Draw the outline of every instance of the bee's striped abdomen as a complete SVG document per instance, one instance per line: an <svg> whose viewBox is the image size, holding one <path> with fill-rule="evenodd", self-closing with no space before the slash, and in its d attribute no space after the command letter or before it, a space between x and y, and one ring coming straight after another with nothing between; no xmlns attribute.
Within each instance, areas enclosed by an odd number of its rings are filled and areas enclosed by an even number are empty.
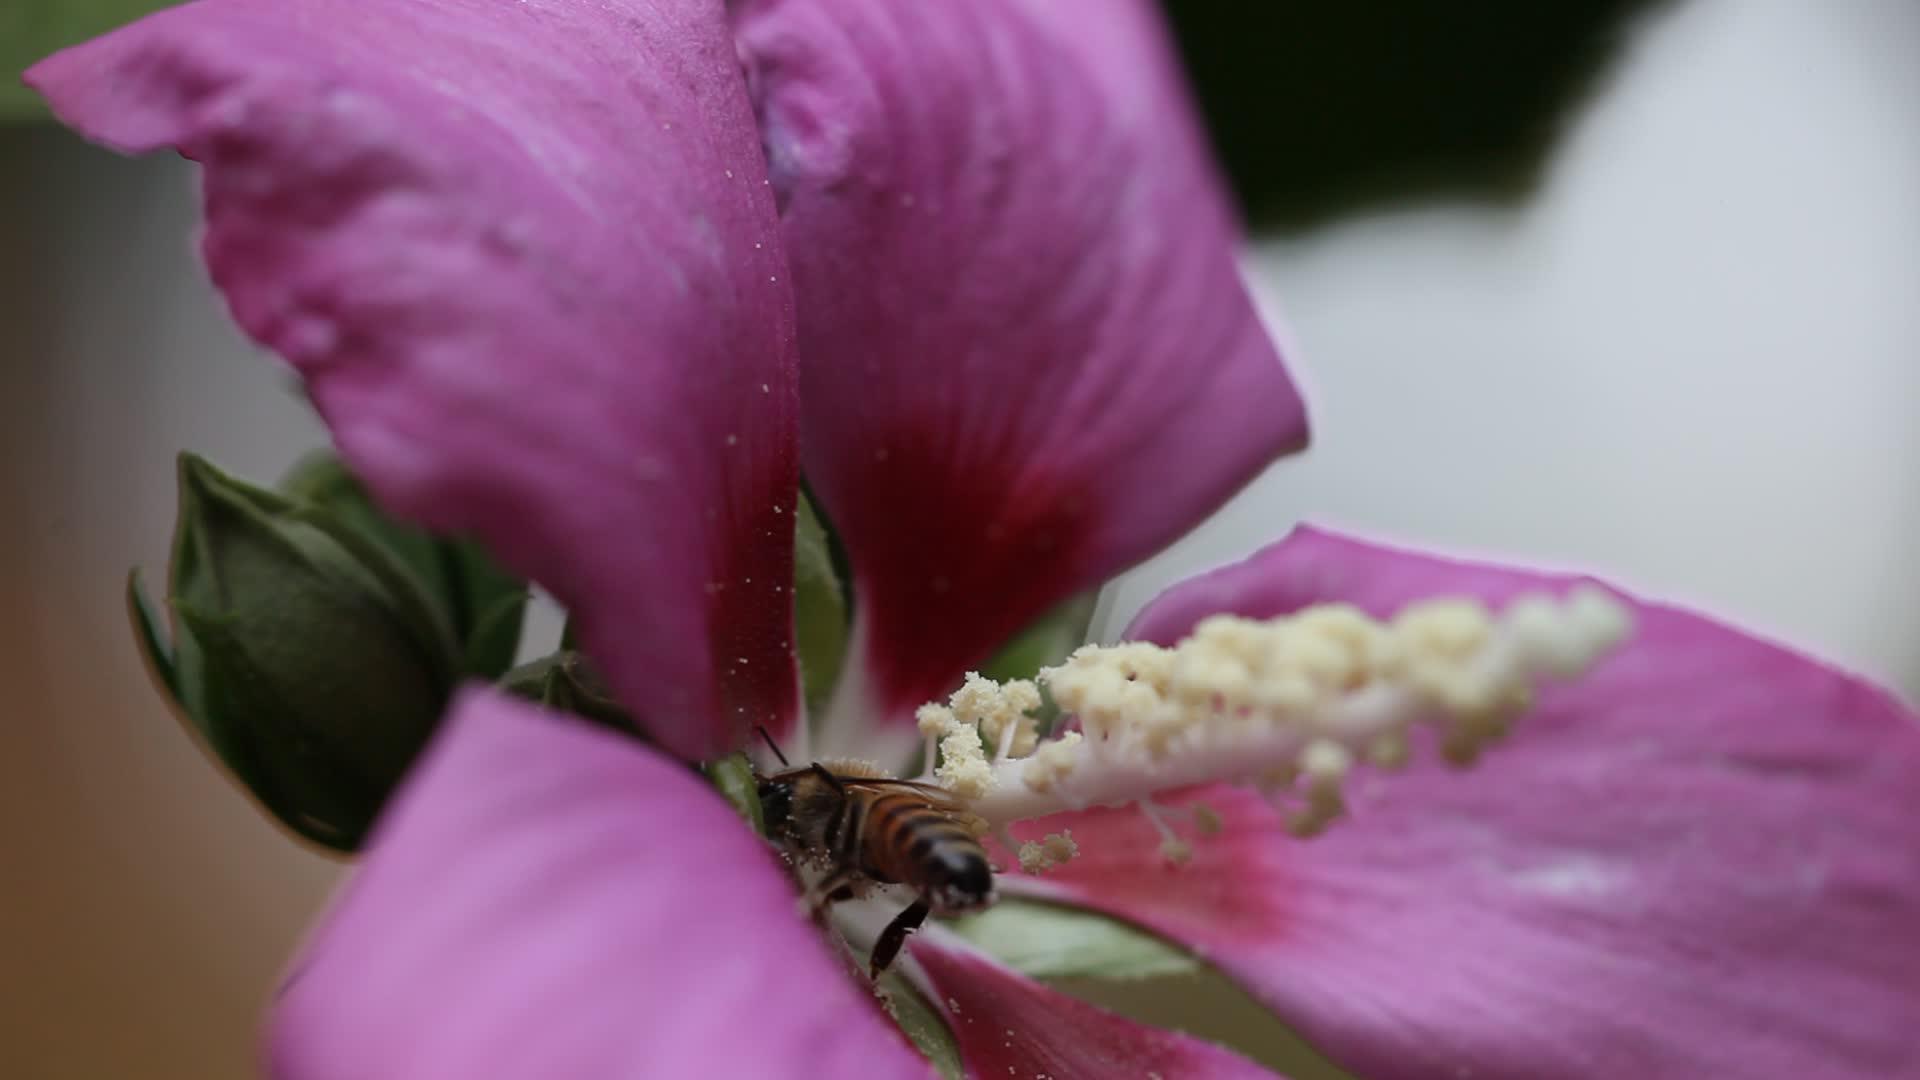
<svg viewBox="0 0 1920 1080"><path fill-rule="evenodd" d="M984 902L991 887L991 873L985 852L972 833L944 810L929 804L924 796L911 791L874 791L863 801L867 841L862 856L863 872L878 881L903 883L939 902L941 910L962 910Z"/></svg>

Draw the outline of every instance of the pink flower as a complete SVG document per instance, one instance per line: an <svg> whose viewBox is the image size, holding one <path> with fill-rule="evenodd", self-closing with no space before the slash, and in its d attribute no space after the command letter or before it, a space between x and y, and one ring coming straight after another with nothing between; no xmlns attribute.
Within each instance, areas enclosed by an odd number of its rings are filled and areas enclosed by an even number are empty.
<svg viewBox="0 0 1920 1080"><path fill-rule="evenodd" d="M1305 445L1304 410L1233 272L1235 232L1150 9L1134 0L743 3L729 25L717 0L199 0L47 60L28 74L63 120L130 153L172 146L205 165L206 260L241 326L298 368L342 451L392 511L471 534L566 603L610 683L667 751L697 760L740 746L756 723L793 745L804 739L791 640L791 531L801 464L847 544L856 587L855 657L816 733L827 748L888 756L917 738L912 713L1034 616L1152 552L1198 521L1272 459ZM1223 821L1182 866L1166 863L1154 823L1133 810L1090 810L1018 826L1022 839L1070 827L1084 854L1044 876L1002 875L1002 892L1097 908L1184 942L1369 1080L1409 1077L1893 1077L1920 1070L1920 733L1903 705L1860 681L1697 616L1637 602L1631 644L1578 683L1544 690L1516 738L1464 776L1421 754L1404 774L1354 778L1350 822L1307 844L1287 838L1271 804L1239 786L1196 791ZM680 761L477 689L464 693L273 1008L270 1063L280 1077L921 1076L929 1071L795 904L789 876ZM930 927L907 962L978 1075L1252 1077L1265 1071L1209 1043L1136 1025L1063 996ZM1339 600L1381 616L1436 595L1503 605L1524 590L1568 591L1565 579L1431 558L1302 529L1248 560L1173 588L1141 615L1128 637L1170 643L1216 612L1265 617Z"/></svg>

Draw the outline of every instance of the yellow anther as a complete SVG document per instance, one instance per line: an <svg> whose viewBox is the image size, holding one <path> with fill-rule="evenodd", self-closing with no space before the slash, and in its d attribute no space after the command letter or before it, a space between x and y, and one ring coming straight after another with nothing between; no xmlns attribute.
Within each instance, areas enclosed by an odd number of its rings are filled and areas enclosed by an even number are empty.
<svg viewBox="0 0 1920 1080"><path fill-rule="evenodd" d="M937 704L926 704L919 707L915 713L918 729L923 736L936 738L944 736L955 728L958 723L953 711L949 707Z"/></svg>
<svg viewBox="0 0 1920 1080"><path fill-rule="evenodd" d="M1111 647L1107 653L1108 661L1116 666L1123 676L1159 694L1164 694L1169 688L1172 680L1173 662L1172 652L1150 643L1134 642Z"/></svg>
<svg viewBox="0 0 1920 1080"><path fill-rule="evenodd" d="M1297 631L1337 645L1365 664L1373 664L1390 645L1390 636L1379 622L1354 605L1334 603L1305 609L1293 618L1292 625Z"/></svg>
<svg viewBox="0 0 1920 1080"><path fill-rule="evenodd" d="M1030 841L1021 845L1017 853L1022 869L1029 873L1040 873L1069 861L1080 851L1069 830L1058 833L1049 834L1037 842Z"/></svg>
<svg viewBox="0 0 1920 1080"><path fill-rule="evenodd" d="M1301 834L1315 833L1343 813L1343 784L1359 759L1387 769L1407 763L1414 725L1433 724L1446 758L1465 763L1506 733L1529 701L1536 682L1583 672L1625 635L1626 608L1599 589L1574 589L1564 599L1522 598L1497 618L1474 600L1440 599L1412 604L1384 623L1349 605L1327 605L1264 621L1221 615L1203 620L1189 637L1170 649L1142 642L1081 648L1059 667L1043 669L1038 680L1084 733L1042 743L1024 761L992 763L987 771L1000 782L984 795L968 795L972 810L996 825L1084 806L1141 804L1157 792L1213 782L1245 783L1292 807L1288 827ZM1023 744L1008 733L1040 693L1031 683L998 686L975 676L953 698L954 723ZM970 771L984 759L979 738L947 733L941 779L977 791L985 780ZM1186 843L1157 819L1170 856L1178 857ZM943 716L923 712L922 727L939 729Z"/></svg>
<svg viewBox="0 0 1920 1080"><path fill-rule="evenodd" d="M976 799L983 795L993 786L995 778L977 730L968 725L958 725L942 739L940 745L942 760L937 772L938 779L944 786L965 798Z"/></svg>
<svg viewBox="0 0 1920 1080"><path fill-rule="evenodd" d="M1132 722L1147 722L1160 710L1164 703L1163 694L1147 683L1139 681L1128 681L1117 690L1117 709L1121 717Z"/></svg>
<svg viewBox="0 0 1920 1080"><path fill-rule="evenodd" d="M1306 710L1320 701L1324 695L1305 674L1295 671L1282 670L1268 672L1249 695L1252 706L1271 713L1284 714Z"/></svg>
<svg viewBox="0 0 1920 1080"><path fill-rule="evenodd" d="M1392 621L1392 632L1400 648L1411 659L1429 658L1456 661L1470 656L1485 645L1492 631L1493 623L1485 607L1476 601L1464 599L1436 599L1413 604L1401 611Z"/></svg>
<svg viewBox="0 0 1920 1080"><path fill-rule="evenodd" d="M1200 803L1191 805L1191 811L1197 828L1203 836L1209 836L1216 835L1224 829L1224 822L1220 815L1208 805Z"/></svg>
<svg viewBox="0 0 1920 1080"><path fill-rule="evenodd" d="M1382 733L1370 741L1367 748L1367 758L1373 765L1385 769L1400 769L1407 764L1411 756L1411 748L1405 732L1396 730Z"/></svg>
<svg viewBox="0 0 1920 1080"><path fill-rule="evenodd" d="M1307 745L1300 759L1301 771L1310 787L1317 788L1338 785L1346 776L1352 765L1352 756L1345 746L1327 739L1316 739Z"/></svg>
<svg viewBox="0 0 1920 1080"><path fill-rule="evenodd" d="M1255 781L1258 786L1265 788L1283 788L1291 786L1298 778L1299 772L1297 763L1289 762L1265 769L1256 775Z"/></svg>
<svg viewBox="0 0 1920 1080"><path fill-rule="evenodd" d="M1176 661L1173 673L1173 692L1175 699L1185 704L1208 708L1218 702L1230 710L1245 705L1253 685L1253 676L1246 663L1238 656L1219 652L1195 651L1180 656Z"/></svg>
<svg viewBox="0 0 1920 1080"><path fill-rule="evenodd" d="M1008 748L1010 756L1023 757L1031 753L1038 741L1038 734L1030 713L1040 707L1041 699L1037 685L1030 680L1015 680L1003 685L969 672L962 687L951 696L949 704L954 717L962 724L977 724L986 745L997 752L1009 727L1013 730Z"/></svg>
<svg viewBox="0 0 1920 1080"><path fill-rule="evenodd" d="M1084 738L1079 732L1069 731L1048 741L1023 763L1021 774L1023 783L1032 790L1039 791L1049 790L1072 773L1080 759L1077 750Z"/></svg>
<svg viewBox="0 0 1920 1080"><path fill-rule="evenodd" d="M1305 838L1316 836L1344 812L1344 801L1337 785L1310 790L1306 807L1292 815L1287 822L1288 831L1298 837Z"/></svg>

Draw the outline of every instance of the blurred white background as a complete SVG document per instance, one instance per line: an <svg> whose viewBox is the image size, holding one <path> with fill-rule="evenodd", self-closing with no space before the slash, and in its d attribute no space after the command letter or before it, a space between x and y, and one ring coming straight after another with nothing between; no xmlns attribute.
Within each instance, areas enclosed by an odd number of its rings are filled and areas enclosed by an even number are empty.
<svg viewBox="0 0 1920 1080"><path fill-rule="evenodd" d="M1694 0L1642 26L1591 104L1575 113L1540 197L1508 213L1435 205L1367 217L1258 249L1250 263L1263 297L1285 312L1318 420L1312 454L1277 467L1201 532L1124 580L1109 596L1111 623L1174 577L1252 550L1304 515L1414 542L1590 568L1643 590L1711 608L1920 693L1920 429L1910 422L1920 410L1920 7L1907 0ZM6 526L0 536L1 654L9 696L0 751L0 834L5 840L0 996L7 1077L239 1077L251 1073L251 1030L279 966L339 872L337 865L292 846L213 773L144 682L120 608L121 576L131 563L163 570L172 515L174 452L187 447L265 481L323 438L282 374L231 330L191 253L192 171L177 160L117 161L49 128L0 129L0 407Z"/></svg>
<svg viewBox="0 0 1920 1080"><path fill-rule="evenodd" d="M1920 8L1908 0L1858 0L1813 6L1788 0L1712 0L1686 4L1646 25L1593 102L1573 118L1537 199L1511 212L1428 206L1353 219L1302 238L1259 246L1250 263L1263 301L1288 324L1316 426L1312 452L1276 467L1205 527L1111 590L1102 626L1112 633L1165 583L1257 548L1302 517L1430 546L1592 570L1653 595L1683 599L1920 693Z"/></svg>

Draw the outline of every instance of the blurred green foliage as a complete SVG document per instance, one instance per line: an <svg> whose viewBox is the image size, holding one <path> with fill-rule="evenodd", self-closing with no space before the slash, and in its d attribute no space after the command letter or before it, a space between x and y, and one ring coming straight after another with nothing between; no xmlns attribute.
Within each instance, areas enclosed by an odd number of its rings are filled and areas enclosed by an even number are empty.
<svg viewBox="0 0 1920 1080"><path fill-rule="evenodd" d="M39 97L20 83L20 74L32 63L57 50L82 41L129 22L153 10L172 5L172 0L0 0L0 120L45 118L46 111Z"/></svg>
<svg viewBox="0 0 1920 1080"><path fill-rule="evenodd" d="M1635 16L1656 7L1660 0L1393 0L1351 3L1280 1L1233 5L1215 0L1163 0L1216 147L1248 216L1255 226L1302 228L1349 211L1432 194L1502 201L1524 197L1532 188L1565 116L1591 86Z"/></svg>

